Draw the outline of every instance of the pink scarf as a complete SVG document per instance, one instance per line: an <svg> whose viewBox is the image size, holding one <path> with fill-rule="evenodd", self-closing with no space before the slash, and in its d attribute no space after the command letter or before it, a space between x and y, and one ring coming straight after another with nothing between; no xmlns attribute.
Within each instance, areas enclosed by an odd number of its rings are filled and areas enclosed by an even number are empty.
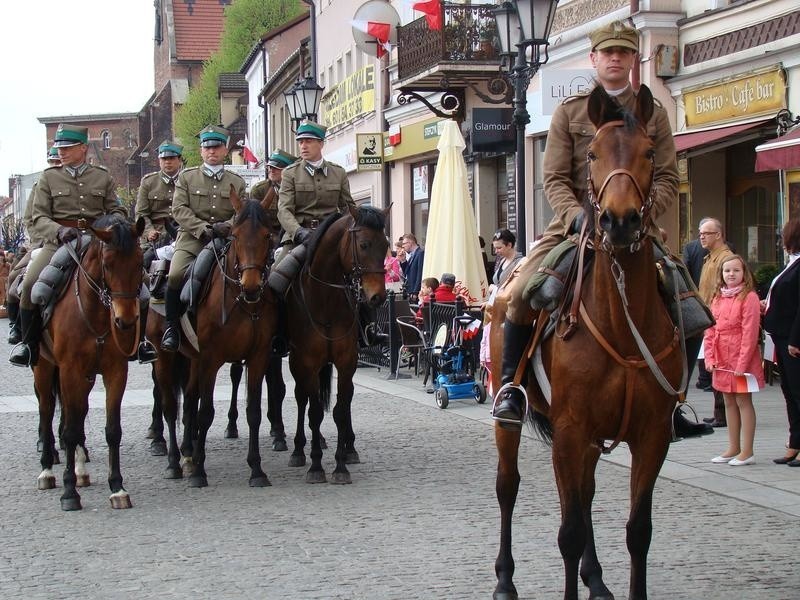
<svg viewBox="0 0 800 600"><path fill-rule="evenodd" d="M720 289L721 296L727 298L735 297L743 290L743 284L733 288L728 287L724 287Z"/></svg>

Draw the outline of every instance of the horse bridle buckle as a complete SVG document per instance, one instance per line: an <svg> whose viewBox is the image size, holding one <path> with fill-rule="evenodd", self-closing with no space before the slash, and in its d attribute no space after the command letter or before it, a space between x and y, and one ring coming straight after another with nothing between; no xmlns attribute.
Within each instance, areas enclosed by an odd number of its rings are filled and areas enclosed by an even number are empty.
<svg viewBox="0 0 800 600"><path fill-rule="evenodd" d="M84 231L88 228L88 223L85 218L82 217L77 220L77 228Z"/></svg>

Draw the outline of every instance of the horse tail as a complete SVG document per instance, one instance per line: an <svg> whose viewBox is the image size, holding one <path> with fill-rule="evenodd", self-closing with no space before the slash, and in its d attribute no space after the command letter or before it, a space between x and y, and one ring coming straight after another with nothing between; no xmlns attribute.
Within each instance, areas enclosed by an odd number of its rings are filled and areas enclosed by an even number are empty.
<svg viewBox="0 0 800 600"><path fill-rule="evenodd" d="M319 388L320 398L324 409L327 413L330 408L330 403L332 384L332 379L333 363L326 363L319 372Z"/></svg>
<svg viewBox="0 0 800 600"><path fill-rule="evenodd" d="M548 446L552 447L553 430L551 421L549 419L546 415L536 410L532 409L528 411L528 420L529 424L538 438Z"/></svg>

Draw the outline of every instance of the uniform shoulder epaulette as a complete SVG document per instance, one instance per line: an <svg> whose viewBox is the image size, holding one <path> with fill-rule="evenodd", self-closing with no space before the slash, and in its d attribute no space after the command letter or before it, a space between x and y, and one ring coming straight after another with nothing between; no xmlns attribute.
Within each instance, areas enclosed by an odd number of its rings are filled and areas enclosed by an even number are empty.
<svg viewBox="0 0 800 600"><path fill-rule="evenodd" d="M591 91L587 91L582 93L571 95L564 99L561 103L563 105L567 104L576 100L583 99L587 98Z"/></svg>
<svg viewBox="0 0 800 600"><path fill-rule="evenodd" d="M663 104L657 99L653 97L654 105L661 108L664 108Z"/></svg>
<svg viewBox="0 0 800 600"><path fill-rule="evenodd" d="M284 168L284 173L290 170L296 170L301 165L302 161L302 159L298 159L297 161L288 166Z"/></svg>
<svg viewBox="0 0 800 600"><path fill-rule="evenodd" d="M244 182L244 179L238 174L232 171L226 170L225 172L228 174L235 176L237 178L238 178Z"/></svg>
<svg viewBox="0 0 800 600"><path fill-rule="evenodd" d="M326 160L327 165L332 166L332 167L344 170L344 167L343 167L337 163L336 163L329 161Z"/></svg>
<svg viewBox="0 0 800 600"><path fill-rule="evenodd" d="M182 170L181 173L182 174L189 174L187 173L194 171L196 171L200 168L197 166L193 167L188 167Z"/></svg>
<svg viewBox="0 0 800 600"><path fill-rule="evenodd" d="M142 177L142 181L152 178L158 175L160 173L157 171L155 172L153 172L146 174Z"/></svg>
<svg viewBox="0 0 800 600"><path fill-rule="evenodd" d="M47 171L54 170L58 170L62 168L62 166L60 165L53 165L55 166L50 166L45 168L44 170Z"/></svg>
<svg viewBox="0 0 800 600"><path fill-rule="evenodd" d="M91 165L91 166L102 170L108 172L108 168L104 166L100 165Z"/></svg>

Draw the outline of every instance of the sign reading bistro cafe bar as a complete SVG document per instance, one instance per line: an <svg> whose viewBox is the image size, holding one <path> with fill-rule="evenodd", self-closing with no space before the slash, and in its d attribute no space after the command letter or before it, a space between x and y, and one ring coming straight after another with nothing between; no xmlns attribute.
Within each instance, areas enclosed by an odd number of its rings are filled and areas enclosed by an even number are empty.
<svg viewBox="0 0 800 600"><path fill-rule="evenodd" d="M779 110L785 107L786 90L784 72L779 68L772 68L768 70L735 77L717 84L684 92L683 97L686 119L686 125L690 127L738 120L744 118L766 115L772 116Z"/></svg>

